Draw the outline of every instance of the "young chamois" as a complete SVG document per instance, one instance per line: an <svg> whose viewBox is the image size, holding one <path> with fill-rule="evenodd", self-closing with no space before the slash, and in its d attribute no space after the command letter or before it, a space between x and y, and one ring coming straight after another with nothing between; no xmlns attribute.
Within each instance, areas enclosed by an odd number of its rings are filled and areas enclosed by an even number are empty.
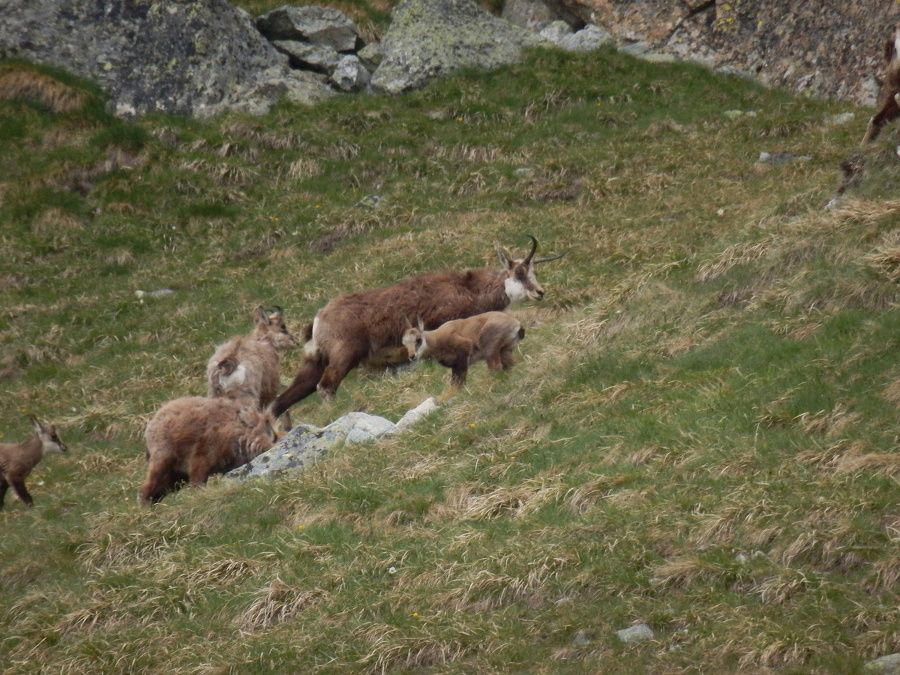
<svg viewBox="0 0 900 675"><path fill-rule="evenodd" d="M36 435L21 444L0 443L0 509L2 509L8 488L12 486L20 499L29 507L33 506L33 499L24 484L24 480L47 453L56 451L67 452L68 448L60 438L56 426L52 424L44 425L32 415L30 419Z"/></svg>
<svg viewBox="0 0 900 675"><path fill-rule="evenodd" d="M272 447L278 436L275 431L274 420L270 414L259 410L253 398L229 396L216 398L200 397L186 397L171 401L158 410L147 426L145 433L148 468L145 481L139 491L139 504L148 506L159 501L180 482L186 480L193 486L204 485L210 475L229 471L244 464Z"/></svg>
<svg viewBox="0 0 900 675"><path fill-rule="evenodd" d="M512 259L504 249L498 249L502 269L489 268L442 272L414 277L388 287L338 296L318 312L308 333L311 337L305 346L301 366L291 385L276 398L272 412L277 416L318 389L323 398L331 398L349 372L364 362L401 357L405 361L402 339L409 317L420 317L426 329L434 329L449 321L487 312L504 310L512 303L527 300L540 300L545 294L535 275L535 265L560 258L564 254L535 259L538 240L529 234L532 244L530 252L523 259Z"/></svg>
<svg viewBox="0 0 900 675"><path fill-rule="evenodd" d="M513 365L512 352L524 337L525 332L519 321L508 313L492 311L470 317L446 322L434 330L428 331L420 321L418 327L409 327L401 339L412 361L428 358L432 358L445 367L452 369L451 385L455 387L463 386L466 382L468 366L484 359L490 371L507 370Z"/></svg>
<svg viewBox="0 0 900 675"><path fill-rule="evenodd" d="M870 120L862 144L866 145L876 139L884 125L900 116L900 26L898 26L892 36L886 40L884 49L885 69L883 87L883 95L880 109Z"/></svg>
<svg viewBox="0 0 900 675"><path fill-rule="evenodd" d="M232 393L253 398L261 411L274 400L280 387L279 372L279 354L297 346L297 340L288 330L283 318L282 310L277 307L271 312L260 306L254 310L255 329L248 335L236 337L219 346L207 364L208 397L213 398Z"/></svg>

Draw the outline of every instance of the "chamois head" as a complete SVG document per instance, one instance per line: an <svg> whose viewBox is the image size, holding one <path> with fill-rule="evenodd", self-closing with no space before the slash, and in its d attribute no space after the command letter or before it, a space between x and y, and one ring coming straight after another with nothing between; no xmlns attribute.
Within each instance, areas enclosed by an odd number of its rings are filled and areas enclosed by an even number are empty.
<svg viewBox="0 0 900 675"><path fill-rule="evenodd" d="M254 312L254 318L256 322L256 327L253 334L254 338L260 341L267 342L279 352L296 347L298 343L295 337L288 331L281 308L276 306L273 310L269 311L259 305Z"/></svg>
<svg viewBox="0 0 900 675"><path fill-rule="evenodd" d="M535 270L535 265L561 258L565 253L549 257L535 259L534 255L537 249L538 241L533 235L527 235L532 241L532 246L530 251L524 259L512 259L507 251L501 247L498 247L498 254L507 272L507 277L504 282L506 294L512 303L528 300L541 300L544 295L544 290L537 280Z"/></svg>
<svg viewBox="0 0 900 675"><path fill-rule="evenodd" d="M407 349L410 361L416 361L421 358L427 347L424 335L425 328L420 316L417 320L418 327L412 327L408 317L406 319L407 328L402 337L402 344Z"/></svg>
<svg viewBox="0 0 900 675"><path fill-rule="evenodd" d="M59 436L57 427L52 423L42 424L35 416L29 416L34 430L41 441L43 446L43 452L46 453L58 451L61 452L67 452L68 448Z"/></svg>

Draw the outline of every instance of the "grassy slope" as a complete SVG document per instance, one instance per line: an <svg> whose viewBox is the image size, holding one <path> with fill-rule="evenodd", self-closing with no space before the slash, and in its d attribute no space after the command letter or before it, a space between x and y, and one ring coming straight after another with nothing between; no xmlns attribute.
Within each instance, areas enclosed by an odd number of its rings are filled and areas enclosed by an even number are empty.
<svg viewBox="0 0 900 675"><path fill-rule="evenodd" d="M872 152L868 182L834 210L822 211L838 182L837 163L856 149L865 113L843 127L827 120L849 106L799 99L691 66L652 65L607 52L578 56L541 52L524 64L490 74L468 74L399 98L345 97L309 110L284 106L263 118L113 120L101 112L90 92L68 113L48 109L84 86L57 73L64 89L31 72L45 101L0 101L0 246L3 440L25 436L27 411L61 423L72 453L45 459L29 480L37 507L27 512L11 494L0 516L0 657L6 673L285 672L469 672L858 672L865 660L900 650L897 415L900 398L897 295L900 205L892 196L899 169L889 153ZM161 401L203 391L203 367L215 343L250 328L250 311L256 303L280 304L296 331L332 296L445 266L495 264L494 244L523 247L527 231L539 236L544 254L568 249L567 259L543 267L547 299L515 311L529 329L516 369L495 379L476 367L465 391L408 435L376 445L348 449L293 480L182 491L147 512L134 499L144 470L141 428ZM355 372L330 405L313 398L293 409L294 419L322 424L354 408L395 418L445 385L447 372L427 366L395 377ZM650 623L657 639L634 646L619 645L612 632L638 621ZM810 159L764 170L752 166L760 151L787 151ZM385 199L376 212L355 205L372 191ZM134 291L176 290L141 302ZM727 110L755 110L756 116L729 118Z"/></svg>

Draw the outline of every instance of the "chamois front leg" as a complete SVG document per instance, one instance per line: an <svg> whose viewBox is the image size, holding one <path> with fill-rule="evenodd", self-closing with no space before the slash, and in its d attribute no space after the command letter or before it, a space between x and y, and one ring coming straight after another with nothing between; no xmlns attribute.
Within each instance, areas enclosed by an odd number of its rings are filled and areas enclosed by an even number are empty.
<svg viewBox="0 0 900 675"><path fill-rule="evenodd" d="M10 482L16 493L23 502L29 507L33 507L33 499L26 488L23 479L14 479Z"/></svg>
<svg viewBox="0 0 900 675"><path fill-rule="evenodd" d="M5 480L0 477L0 509L2 509L5 501L6 492L7 492L9 485Z"/></svg>
<svg viewBox="0 0 900 675"><path fill-rule="evenodd" d="M900 104L897 99L900 94L896 93L885 98L879 111L870 120L868 124L866 133L862 142L863 145L873 142L879 135L883 126L900 116Z"/></svg>

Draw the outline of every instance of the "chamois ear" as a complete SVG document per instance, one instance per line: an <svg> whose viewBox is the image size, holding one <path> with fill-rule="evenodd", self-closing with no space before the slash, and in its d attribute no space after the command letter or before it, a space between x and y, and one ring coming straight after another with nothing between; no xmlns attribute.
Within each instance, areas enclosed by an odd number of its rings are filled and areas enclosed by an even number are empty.
<svg viewBox="0 0 900 675"><path fill-rule="evenodd" d="M404 315L404 320L406 328L409 329L413 328L413 326L408 315Z"/></svg>
<svg viewBox="0 0 900 675"><path fill-rule="evenodd" d="M425 330L425 325L423 321L421 316L417 316L417 322L418 328L419 330L424 332Z"/></svg>
<svg viewBox="0 0 900 675"><path fill-rule="evenodd" d="M260 305L255 308L253 315L255 321L259 324L268 324L269 319L268 314L264 307Z"/></svg>
<svg viewBox="0 0 900 675"><path fill-rule="evenodd" d="M35 415L29 415L29 419L36 433L44 432L44 427Z"/></svg>
<svg viewBox="0 0 900 675"><path fill-rule="evenodd" d="M502 247L498 246L497 250L500 261L507 268L511 266L512 259L508 251Z"/></svg>

